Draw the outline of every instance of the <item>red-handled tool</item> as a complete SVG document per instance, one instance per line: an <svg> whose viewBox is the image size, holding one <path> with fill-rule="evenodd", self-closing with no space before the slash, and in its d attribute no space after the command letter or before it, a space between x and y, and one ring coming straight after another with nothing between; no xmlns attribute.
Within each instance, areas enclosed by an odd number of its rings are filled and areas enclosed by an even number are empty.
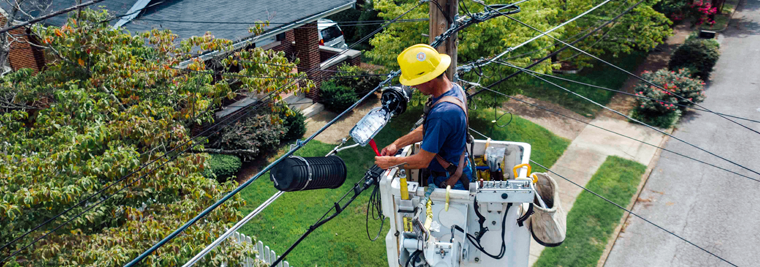
<svg viewBox="0 0 760 267"><path fill-rule="evenodd" d="M373 149L377 156L381 156L381 154L380 154L376 144L374 140L375 139L370 139L369 143Z"/></svg>

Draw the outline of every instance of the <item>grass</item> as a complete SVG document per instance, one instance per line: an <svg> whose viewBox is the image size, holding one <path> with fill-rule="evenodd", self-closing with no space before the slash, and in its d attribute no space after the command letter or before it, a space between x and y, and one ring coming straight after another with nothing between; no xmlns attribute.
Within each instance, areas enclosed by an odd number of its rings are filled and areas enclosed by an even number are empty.
<svg viewBox="0 0 760 267"><path fill-rule="evenodd" d="M544 250L534 266L596 266L614 230L618 224L623 214L622 210L583 190L576 200L571 211L567 214L567 234L566 239L562 245ZM605 161L586 186L590 190L595 192L622 206L627 206L636 190L641 178L647 167L639 163L610 155Z"/></svg>
<svg viewBox="0 0 760 267"><path fill-rule="evenodd" d="M532 79L522 87L523 95L534 98L558 104L577 113L590 118L594 117L602 108L592 103L537 79ZM593 68L586 68L577 74L571 74L561 75L561 77L608 88L621 90L624 84L628 80L628 75L618 70L608 66L600 62L595 62ZM612 92L548 78L546 79L588 98L603 105L607 105L615 93ZM626 70L633 72L646 58L649 52L643 51L633 51L632 53L616 58L602 58L605 60Z"/></svg>
<svg viewBox="0 0 760 267"><path fill-rule="evenodd" d="M350 189L353 185L374 162L374 154L368 146L341 151L340 157L344 159L348 168L348 178L343 186L334 190L320 190L286 193L241 229L241 233L258 237L261 241L279 254L283 252L307 230L339 197ZM291 266L387 266L384 237L390 227L386 223L379 239L373 243L368 240L365 228L365 219L369 191L361 195L339 216L316 230L299 245L287 258ZM493 130L493 137L497 140L507 140L528 142L533 145L532 158L543 164L552 165L569 145L569 141L553 134L547 130L526 120L516 117L507 128ZM421 107L414 107L391 122L375 139L381 148L409 131L412 124L421 115ZM247 214L277 191L269 180L269 175L265 174L241 192L241 196L248 202L241 212ZM306 157L321 157L330 151L334 145L313 141L295 154ZM476 129L487 134L486 130L490 125L490 120L481 112L476 111L470 123ZM373 236L378 230L380 223L370 221L370 231Z"/></svg>
<svg viewBox="0 0 760 267"><path fill-rule="evenodd" d="M704 24L699 28L706 30L720 31L725 29L730 20L730 16L735 10L740 0L726 0L725 4L724 2L723 12L715 15L715 24L709 25Z"/></svg>

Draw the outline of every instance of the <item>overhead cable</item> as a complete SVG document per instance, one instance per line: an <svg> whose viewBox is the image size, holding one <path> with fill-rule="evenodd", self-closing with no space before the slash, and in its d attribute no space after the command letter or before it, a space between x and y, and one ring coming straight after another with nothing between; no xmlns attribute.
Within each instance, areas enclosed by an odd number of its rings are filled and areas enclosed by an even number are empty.
<svg viewBox="0 0 760 267"><path fill-rule="evenodd" d="M201 137L208 132L214 129L218 128L217 132L231 123L245 116L256 108L266 103L263 101L258 101L245 106L212 125L202 132L194 136L186 142L175 147L154 160L142 165L138 169L127 174L96 192L82 199L81 201L33 228L20 236L0 247L1 250L20 240L35 231L48 224L77 207L86 203L95 196L100 195L111 187L125 180L134 174L141 171L159 160L168 156L172 152L179 148L191 143L195 139ZM11 255L0 261L3 262L51 234L65 225L71 222L74 218L78 217L112 197L114 195L109 195L87 208L82 212L50 231L32 241L31 243L15 251ZM410 12L421 4L421 3L375 30L366 36L330 58L329 60L336 58L346 52L351 48L362 42ZM175 160L181 154L200 144L196 143L179 152L179 154L165 162L156 168L152 169L131 183L132 184L140 180L169 162ZM304 79L296 79L289 83L273 90L261 99L267 99L282 89L295 84ZM101 22L109 21L116 18L131 15L146 8L143 8L130 13L114 17ZM307 74L321 68L316 67L304 72ZM116 192L120 192L128 187L124 186Z"/></svg>
<svg viewBox="0 0 760 267"><path fill-rule="evenodd" d="M465 81L462 81L468 84L482 89L523 103L528 105L560 116L569 119L576 121L601 130L635 141L645 144L650 146L685 158L706 165L743 177L751 180L760 182L760 180L713 164L706 162L684 154L653 144L610 130L570 116L549 108L529 102L523 99L516 97L476 84Z"/></svg>
<svg viewBox="0 0 760 267"><path fill-rule="evenodd" d="M706 112L720 114L725 116L757 123L760 123L760 121L728 114L709 111L698 107L692 107L688 105L680 104L676 102L671 102L664 100L656 99L649 97L635 94L620 90L613 89L591 84L578 81L553 75L541 73L526 69L525 72L529 72L538 75L581 85L598 89L614 92L633 97L655 101L673 105L686 108L691 108L698 111L704 111Z"/></svg>
<svg viewBox="0 0 760 267"><path fill-rule="evenodd" d="M280 162L291 155L313 139L361 103L380 88L400 74L400 70L396 70L387 76L389 77L380 83L363 97L317 131L303 141L298 140L292 148L278 159L271 163L247 181L226 195L221 199L207 208L205 210L176 230L124 266L133 266L162 246L199 220L204 217L223 203L249 185ZM470 25L495 17L492 13L488 12L476 14L471 18L463 18L454 22L447 31L436 37L431 46L436 47L456 32ZM425 1L420 1L419 3L396 18L399 19L421 5ZM380 31L383 28L379 28L355 43L354 45L364 41L372 35ZM394 21L386 22L386 26ZM511 7L514 5L508 5L505 7ZM301 237L305 238L308 233ZM278 260L273 265L280 261Z"/></svg>
<svg viewBox="0 0 760 267"><path fill-rule="evenodd" d="M615 17L599 26L590 32L586 33L586 34L570 43L568 44L575 44L587 38L596 32L602 29L611 23L616 21L623 16L628 13L641 4L645 2L645 0L641 0L635 4L631 6ZM570 47L566 45L554 52L542 58L535 60L529 65L524 68L529 69L541 63L542 62L552 58L554 56L569 48ZM485 87L491 88L505 81L522 73L522 71L518 71L507 76ZM482 89L468 96L470 98L482 93L484 89Z"/></svg>
<svg viewBox="0 0 760 267"><path fill-rule="evenodd" d="M581 185L555 172L543 165L531 159L530 162L539 166L545 169L551 173L563 179L605 201L615 206L620 209L625 211L634 216L648 223L685 242L702 251L711 255L732 266L737 266L737 265L700 246L661 226L635 213L616 203Z"/></svg>
<svg viewBox="0 0 760 267"><path fill-rule="evenodd" d="M400 71L394 71L382 82L372 90L313 134L303 141L297 141L295 147L273 162L259 172L247 181L239 186L223 197L218 201L210 206L179 228L148 249L128 263L124 266L133 266L139 262L185 230L238 193L257 179L266 172L309 142L356 107L381 87L400 74ZM421 5L422 1L413 7L369 34L352 45L355 45L362 42L397 20L404 16ZM348 50L348 48L332 57L333 58Z"/></svg>
<svg viewBox="0 0 760 267"><path fill-rule="evenodd" d="M628 71L620 67L606 61L585 51L552 36L548 36L551 38L583 54L601 62L633 77L662 91L674 96L679 99L685 101L703 109L706 111L713 113L729 121L753 132L760 134L760 132L720 114L704 107L704 106L698 104L687 98L674 93L671 93L666 89L661 86ZM511 17L512 16L507 16L508 18L534 30L540 32L544 32L521 21ZM541 33L546 35L548 33Z"/></svg>
<svg viewBox="0 0 760 267"><path fill-rule="evenodd" d="M203 143L201 141L190 145L195 138L201 137L208 132L219 127L216 132L218 133L224 127L234 121L230 121L223 124L219 123L211 126L184 143L177 146L166 152L161 156L145 164L105 186L96 192L85 197L76 204L71 206L28 231L11 241L0 247L1 250L19 241L30 234L38 230L78 207L84 205L85 209L44 234L36 238L28 244L16 250L8 256L0 261L0 263L4 262L43 239L54 233L61 228L113 197L167 164L175 160L185 152ZM96 196L101 195L107 190L116 185L126 180L134 174L144 170L148 166L172 154L175 150L187 146L187 148L177 152L171 157L156 167L148 170L143 175L123 186L112 194L102 196L98 201L93 203L89 202ZM268 102L261 101L256 103L256 107L262 106ZM267 96L270 96L278 90L274 90ZM227 119L233 117L231 114Z"/></svg>
<svg viewBox="0 0 760 267"><path fill-rule="evenodd" d="M187 262L182 267L187 267L192 266L200 260L212 250L219 245L229 237L236 233L239 228L240 228L256 216L284 193L284 191L278 191L269 198L246 216L234 225L218 238L206 247Z"/></svg>
<svg viewBox="0 0 760 267"><path fill-rule="evenodd" d="M487 61L492 62L497 60L508 53L515 50L548 34L584 16L604 5L610 2L612 0L606 0L601 3L584 12L573 18L558 25L553 28L534 37L516 46L512 46L503 52L495 56ZM503 14L504 16L509 15L507 14ZM501 12L497 10L495 12ZM555 38L550 35L550 37Z"/></svg>
<svg viewBox="0 0 760 267"><path fill-rule="evenodd" d="M1 250L19 241L33 232L54 221L75 208L87 203L94 197L103 193L113 186L125 180L134 174L140 172L150 165L168 156L174 151L191 143L195 139L201 137L208 132L218 128L217 132L231 123L245 116L256 108L266 103L263 101L258 101L245 106L212 125L202 132L194 136L186 142L175 147L161 156L145 164L141 165L138 169L127 174L94 193L84 198L76 204L66 209L60 213L52 217L16 238L0 247ZM91 205L77 215L32 241L31 243L15 251L9 256L0 261L3 262L16 255L25 249L31 246L40 240L46 237L83 214L109 199L114 195L112 194ZM355 43L330 58L329 60L336 58L344 53L354 46L360 43L402 17L421 4L421 3L413 8L385 24ZM201 143L196 143L179 152L177 155L155 168L149 170L130 184L134 184L171 161L175 160L180 155ZM273 90L261 99L267 99L281 90L295 84L297 82L303 80L303 78L294 80L287 84ZM106 22L121 17L131 15L146 8L143 8L123 15L116 16L100 22ZM319 69L321 67L315 67L303 73L309 73ZM124 186L116 192L124 191L129 186Z"/></svg>
<svg viewBox="0 0 760 267"><path fill-rule="evenodd" d="M292 22L285 23L283 22L277 22L257 21L253 22L239 21L206 21L184 20L158 19L142 18L137 19L137 21L167 22L181 23L204 24L213 24L236 25L274 24L283 25L292 24ZM377 25L386 23L386 20L367 20L363 21L334 21L338 26L372 25L378 24ZM398 20L393 23L415 22L428 21L428 18L421 18L417 19L408 19Z"/></svg>
<svg viewBox="0 0 760 267"><path fill-rule="evenodd" d="M81 8L89 6L96 3L104 1L105 0L94 0L89 2L76 5L57 11L48 14L25 22L10 26L0 29L0 33L4 33L8 31L29 25L34 24L41 21L67 13ZM12 18L7 18L10 19Z"/></svg>
<svg viewBox="0 0 760 267"><path fill-rule="evenodd" d="M655 127L640 121L624 114L616 110L596 102L586 97L554 83L538 76L528 72L528 74L538 79L563 90L574 95L612 112L621 116L631 121L633 121L653 130L670 137L683 143L728 162L743 169L747 170L756 174L760 175L760 173L754 170L737 163L733 161L690 143L684 140L667 133ZM525 69L521 68L509 63L505 63L499 62L499 63L518 69L525 71Z"/></svg>
<svg viewBox="0 0 760 267"><path fill-rule="evenodd" d="M715 257L728 264L733 266L737 266L737 265L692 242L657 224L635 213L616 203L581 185L565 177L560 174L553 171L549 168L531 159L530 162L539 166L545 169L549 172L557 176L590 193L597 197L638 218L658 228L683 241ZM489 138L489 137L471 128L468 129L473 132L477 133L485 138Z"/></svg>
<svg viewBox="0 0 760 267"><path fill-rule="evenodd" d="M106 201L116 194L128 188L130 186L123 186L114 193L101 198L100 200L88 206L85 205L92 199L96 196L103 194L105 191L122 182L134 174L142 171L149 166L164 158L170 157L172 153L181 148L187 146L187 147L157 167L152 169L148 169L146 173L134 180L129 185L133 184L141 180L170 162L176 159L183 153L201 144L200 142L190 145L196 139L203 136L210 131L218 128L217 133L225 126L234 121L225 122L236 115L233 113L221 121L209 127L189 140L167 151L161 156L140 166L135 170L110 183L94 193L83 198L76 204L71 206L40 224L36 226L2 246L0 250L4 249L17 242L46 225L51 223L62 216L72 211L73 209L83 205L86 206L85 210L74 216L41 236L36 238L30 243L15 251L9 256L1 260L0 262L5 262L11 257L16 255L25 249L31 246L40 240L45 238L65 225ZM277 88L260 99L266 99L280 90ZM257 108L263 105L267 102L262 101L254 102L255 106L247 106ZM242 118L245 114L237 118Z"/></svg>
<svg viewBox="0 0 760 267"><path fill-rule="evenodd" d="M318 228L336 217L364 191L374 185L376 190L377 189L380 176L386 170L380 169L377 165L373 165L358 182L341 197L338 201L334 202L334 205L313 224L308 228L306 232L289 247L283 254L279 255L275 261L270 264L270 266L279 266L278 264L311 233ZM353 195L345 204L341 205L341 202L353 191ZM334 209L334 213L330 214Z"/></svg>

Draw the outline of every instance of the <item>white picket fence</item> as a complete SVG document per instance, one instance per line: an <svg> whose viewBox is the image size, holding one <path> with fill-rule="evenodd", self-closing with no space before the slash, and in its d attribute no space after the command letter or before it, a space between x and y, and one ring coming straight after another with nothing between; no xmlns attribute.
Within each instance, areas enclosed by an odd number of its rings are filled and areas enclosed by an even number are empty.
<svg viewBox="0 0 760 267"><path fill-rule="evenodd" d="M271 250L268 246L264 246L263 242L259 241L254 244L252 238L236 231L231 237L235 239L227 239L231 242L245 242L253 245L258 252L256 255L256 259L247 258L245 262L241 265L244 267L254 267L255 260L258 260L270 264L275 261L278 257L275 251ZM287 261L283 261L275 267L291 267Z"/></svg>

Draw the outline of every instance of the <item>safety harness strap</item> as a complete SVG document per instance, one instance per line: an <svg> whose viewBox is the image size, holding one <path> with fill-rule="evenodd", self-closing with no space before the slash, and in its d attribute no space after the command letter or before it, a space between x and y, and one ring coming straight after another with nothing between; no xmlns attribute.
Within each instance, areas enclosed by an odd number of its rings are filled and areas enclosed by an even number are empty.
<svg viewBox="0 0 760 267"><path fill-rule="evenodd" d="M462 172L463 173L467 149L465 148L460 156L458 164L455 166L449 162L446 161L440 154L436 154L435 158L441 166L445 168L449 172L450 176L449 179L461 180L465 189L469 190L469 185L470 181L466 176L462 176ZM466 117L466 126L469 127L469 121L466 103L463 103L459 98L451 96L444 96L430 106L430 110L437 105L441 103L446 102L454 104L461 108L464 112Z"/></svg>

